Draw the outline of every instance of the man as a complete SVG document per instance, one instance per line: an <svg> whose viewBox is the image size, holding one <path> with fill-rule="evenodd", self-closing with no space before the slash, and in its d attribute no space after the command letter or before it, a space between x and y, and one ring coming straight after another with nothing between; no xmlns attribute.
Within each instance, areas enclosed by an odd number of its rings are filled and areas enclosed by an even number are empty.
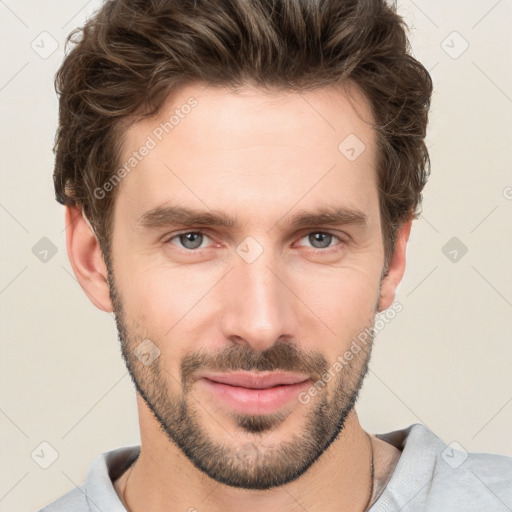
<svg viewBox="0 0 512 512"><path fill-rule="evenodd" d="M111 0L85 26L80 40L68 55L56 79L60 98L60 122L56 147L55 183L57 199L66 206L67 248L73 270L89 299L101 310L115 313L123 356L137 391L142 446L122 447L98 456L91 466L85 483L42 510L47 511L282 511L494 511L512 509L512 459L501 455L463 453L452 449L420 423L386 434L369 434L361 427L354 407L370 362L376 314L396 310L395 291L404 274L406 245L428 175L429 161L425 138L432 88L429 72L409 54L404 22L384 0Z"/></svg>

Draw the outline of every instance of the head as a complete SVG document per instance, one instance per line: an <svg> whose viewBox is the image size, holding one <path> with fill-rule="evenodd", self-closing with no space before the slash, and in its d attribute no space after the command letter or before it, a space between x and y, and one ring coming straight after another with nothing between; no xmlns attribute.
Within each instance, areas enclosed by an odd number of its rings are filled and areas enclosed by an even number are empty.
<svg viewBox="0 0 512 512"><path fill-rule="evenodd" d="M98 308L115 313L123 355L141 400L167 435L197 467L216 480L234 486L263 489L289 482L304 473L338 436L353 409L368 368L373 339L368 339L352 357L335 366L360 333L370 331L377 313L390 307L405 268L405 247L413 219L417 217L430 166L425 139L432 85L428 71L410 55L404 22L391 6L380 0L255 0L135 1L109 1L75 36L75 42L56 77L61 106L54 177L57 199L68 207L68 253L81 286ZM324 382L306 404L296 399L270 413L241 412L213 399L201 376L206 372L228 372L232 370L263 371L283 370L307 375L310 383Z"/></svg>

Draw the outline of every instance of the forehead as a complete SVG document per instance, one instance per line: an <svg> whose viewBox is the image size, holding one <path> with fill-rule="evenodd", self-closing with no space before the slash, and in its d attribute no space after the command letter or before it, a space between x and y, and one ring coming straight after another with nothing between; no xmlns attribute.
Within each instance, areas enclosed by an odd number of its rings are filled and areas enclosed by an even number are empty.
<svg viewBox="0 0 512 512"><path fill-rule="evenodd" d="M118 186L115 208L135 219L146 211L169 202L197 208L223 210L234 216L246 215L248 221L256 211L261 219L265 213L268 222L293 208L307 209L309 205L328 204L357 207L372 216L378 200L376 182L376 143L370 106L359 89L321 89L299 93L291 91L271 91L248 87L236 91L193 84L171 94L156 116L135 123L126 131L120 165L127 171Z"/></svg>

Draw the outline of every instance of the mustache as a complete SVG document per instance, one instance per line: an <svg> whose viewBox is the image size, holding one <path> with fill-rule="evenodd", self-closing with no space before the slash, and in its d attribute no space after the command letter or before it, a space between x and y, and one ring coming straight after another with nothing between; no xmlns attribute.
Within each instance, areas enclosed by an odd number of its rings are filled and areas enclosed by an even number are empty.
<svg viewBox="0 0 512 512"><path fill-rule="evenodd" d="M329 365L327 360L322 354L310 350L306 351L300 350L295 343L279 341L264 351L255 352L241 345L232 345L216 353L212 354L202 350L184 357L180 365L180 370L182 383L185 388L193 382L197 371L225 372L241 370L248 371L287 371L307 374L317 381L328 371Z"/></svg>

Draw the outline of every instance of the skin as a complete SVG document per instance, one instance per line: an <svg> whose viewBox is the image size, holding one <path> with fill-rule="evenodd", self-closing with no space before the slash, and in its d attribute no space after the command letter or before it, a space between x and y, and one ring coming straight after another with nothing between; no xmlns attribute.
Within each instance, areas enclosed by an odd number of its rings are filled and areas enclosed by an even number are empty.
<svg viewBox="0 0 512 512"><path fill-rule="evenodd" d="M368 102L354 86L348 91L324 89L302 93L265 91L248 86L237 92L193 83L173 94L155 118L136 122L126 132L122 162L143 145L156 126L193 96L199 104L117 185L112 246L112 266L107 270L97 241L78 208L66 207L67 249L74 272L89 299L102 311L115 312L123 356L136 387L141 436L141 454L132 469L114 483L120 497L126 486L126 508L131 511L207 510L211 512L276 510L316 512L326 510L363 511L369 497L371 446L354 407L372 355L370 342L306 404L293 400L271 415L239 415L210 395L195 379L200 371L238 369L306 371L315 381L347 350L358 334L373 325L375 314L391 306L405 269L405 252L412 221L402 224L386 277L382 279L384 259L376 177L376 144ZM139 224L142 215L155 207L172 204L208 212L220 211L237 219L237 227L168 225L150 229ZM314 211L326 205L356 209L366 214L367 224L318 225L298 229L289 223L292 216L300 211ZM376 478L382 485L388 479L401 452L373 436ZM367 148L352 162L337 149L348 134L356 134ZM161 352L151 364L145 366L134 353L146 338ZM249 264L236 251L249 235L263 252ZM187 249L176 235L188 232L205 233L200 249ZM330 232L324 249L309 234Z"/></svg>

